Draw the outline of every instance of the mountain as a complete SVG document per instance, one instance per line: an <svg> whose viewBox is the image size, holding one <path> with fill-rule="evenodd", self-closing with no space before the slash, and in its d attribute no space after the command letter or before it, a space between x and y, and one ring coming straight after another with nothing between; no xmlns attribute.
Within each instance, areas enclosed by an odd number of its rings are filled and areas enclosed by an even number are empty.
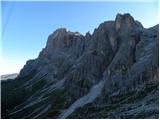
<svg viewBox="0 0 160 120"><path fill-rule="evenodd" d="M39 54L38 58L27 61L17 78L13 80L3 81L1 82L2 86L2 98L1 102L2 106L2 118L80 118L148 118L158 118L159 114L159 34L159 25L147 29L143 27L141 23L137 21L129 14L117 14L115 21L108 21L101 24L94 31L92 35L88 32L85 36L77 32L71 32L64 28L57 29L55 32L49 35L46 46Z"/></svg>
<svg viewBox="0 0 160 120"><path fill-rule="evenodd" d="M9 74L1 75L1 80L13 79L17 77L18 75L18 73L12 73L14 74Z"/></svg>

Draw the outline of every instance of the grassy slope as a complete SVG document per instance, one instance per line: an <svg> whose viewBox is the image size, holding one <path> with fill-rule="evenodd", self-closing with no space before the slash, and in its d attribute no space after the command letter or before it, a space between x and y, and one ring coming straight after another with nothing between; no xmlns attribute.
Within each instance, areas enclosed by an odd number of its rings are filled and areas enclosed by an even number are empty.
<svg viewBox="0 0 160 120"><path fill-rule="evenodd" d="M20 87L23 85L33 77L35 73L33 71L32 73L27 76L26 76L22 78L17 78L12 80L12 79L4 81L1 82L1 97L2 113L2 118L6 116L9 112L11 110L16 106L18 105L28 98L32 93L27 91L25 88L26 87ZM34 89L35 90L31 92L33 92L37 91Z"/></svg>
<svg viewBox="0 0 160 120"><path fill-rule="evenodd" d="M79 118L83 119L101 118L124 118L122 117L129 118L144 118L148 117L146 113L140 112L141 113L134 116L132 114L131 116L127 115L127 114L123 116L121 114L119 117L117 113L126 112L135 108L133 107L136 106L137 103L142 103L143 105L143 98L144 98L149 94L152 92L154 92L158 91L158 83L155 84L152 84L148 85L142 90L138 92L128 92L127 94L123 95L116 96L108 98L106 98L106 101L110 101L108 105L108 103L105 105L100 106L95 103L91 103L83 107L78 109L68 117L71 118ZM152 114L156 114L158 118L158 113L156 112ZM116 116L113 114L115 111L117 116Z"/></svg>

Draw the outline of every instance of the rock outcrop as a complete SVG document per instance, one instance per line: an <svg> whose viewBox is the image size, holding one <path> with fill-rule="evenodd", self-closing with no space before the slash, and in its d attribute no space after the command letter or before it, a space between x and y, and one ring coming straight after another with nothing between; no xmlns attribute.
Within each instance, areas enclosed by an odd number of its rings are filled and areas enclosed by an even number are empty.
<svg viewBox="0 0 160 120"><path fill-rule="evenodd" d="M122 14L117 14L115 21L108 21L100 24L98 28L94 30L93 34L88 33L84 36L77 32L68 31L64 28L60 28L50 35L48 38L46 46L40 53L37 59L29 60L21 71L17 78L13 80L2 81L2 118L158 118L159 112L159 95L158 97L159 83L159 40L159 24L149 29L144 28L141 24L128 14L120 15Z"/></svg>

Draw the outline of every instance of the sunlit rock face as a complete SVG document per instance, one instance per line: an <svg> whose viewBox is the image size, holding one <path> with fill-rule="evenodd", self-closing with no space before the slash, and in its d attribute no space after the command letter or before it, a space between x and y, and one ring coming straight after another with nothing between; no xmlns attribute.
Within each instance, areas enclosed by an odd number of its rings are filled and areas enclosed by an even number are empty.
<svg viewBox="0 0 160 120"><path fill-rule="evenodd" d="M28 61L21 71L17 78L13 80L2 81L2 118L158 118L159 112L159 84L159 54L158 50L159 46L159 34L158 36L159 25L147 29L142 26L140 22L136 21L130 14L117 14L115 21L108 21L101 24L94 30L93 34L87 33L83 35L78 32L71 32L64 28L57 29L55 32L49 35L46 46L39 54L38 58Z"/></svg>

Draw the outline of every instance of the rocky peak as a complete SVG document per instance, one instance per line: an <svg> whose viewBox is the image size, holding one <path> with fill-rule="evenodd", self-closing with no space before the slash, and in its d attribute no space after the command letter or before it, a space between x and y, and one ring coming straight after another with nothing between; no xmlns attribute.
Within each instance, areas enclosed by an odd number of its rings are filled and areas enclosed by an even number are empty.
<svg viewBox="0 0 160 120"><path fill-rule="evenodd" d="M58 29L48 37L47 44L45 48L40 53L37 59L28 61L14 82L3 83L2 88L2 111L3 109L2 117L7 118L73 118L130 118L158 118L158 68L159 70L158 62L158 49L159 45L158 40L158 25L149 29L145 29L140 23L135 20L128 14L117 14L115 21L107 21L99 25L99 27L94 30L93 34L88 33L84 36L77 32L71 32L64 28Z"/></svg>
<svg viewBox="0 0 160 120"><path fill-rule="evenodd" d="M118 13L116 16L116 20L115 18L116 22L118 20L123 20L121 19L125 20L129 20L134 21L134 18L128 13L122 14Z"/></svg>
<svg viewBox="0 0 160 120"><path fill-rule="evenodd" d="M61 28L57 29L54 33L55 34L62 34L67 32L67 29L65 28Z"/></svg>
<svg viewBox="0 0 160 120"><path fill-rule="evenodd" d="M129 14L128 13L126 14L121 15L123 14L117 14L116 16L115 23L115 27L116 31L120 32L125 34L136 28L137 30L138 27L142 27L141 24L137 24L139 23L135 21L133 17Z"/></svg>
<svg viewBox="0 0 160 120"><path fill-rule="evenodd" d="M47 46L51 45L54 46L52 45L57 44L59 43L59 44L66 43L67 47L69 44L70 39L74 36L81 35L78 31L74 32L72 32L68 30L65 28L60 28L58 29L48 37ZM62 42L60 43L58 42Z"/></svg>
<svg viewBox="0 0 160 120"><path fill-rule="evenodd" d="M91 36L90 32L88 31L85 36Z"/></svg>

